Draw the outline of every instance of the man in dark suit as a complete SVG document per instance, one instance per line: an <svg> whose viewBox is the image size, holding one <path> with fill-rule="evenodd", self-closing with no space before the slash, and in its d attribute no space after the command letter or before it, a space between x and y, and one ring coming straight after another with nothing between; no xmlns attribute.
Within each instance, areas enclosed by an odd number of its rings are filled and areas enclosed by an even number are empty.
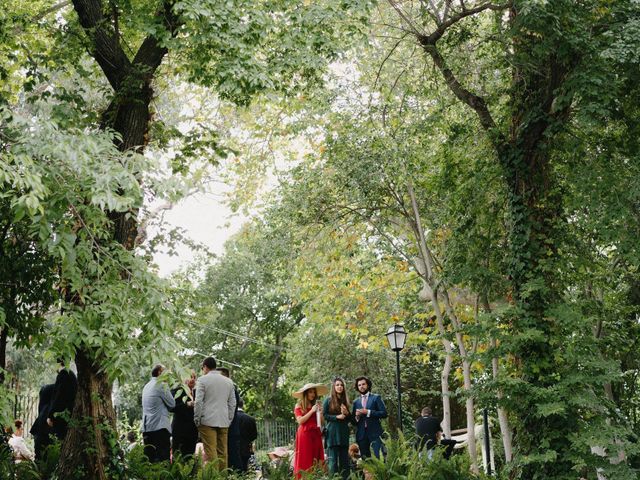
<svg viewBox="0 0 640 480"><path fill-rule="evenodd" d="M240 438L240 454L242 462L242 472L248 472L248 463L253 452L253 443L257 438L257 425L255 419L243 411L244 404L242 399L240 399L236 417L238 422Z"/></svg>
<svg viewBox="0 0 640 480"><path fill-rule="evenodd" d="M380 420L387 417L387 411L381 396L371 393L372 383L367 377L361 376L356 379L355 387L360 395L354 400L352 408L352 414L356 420L356 441L360 449L362 458L367 458L371 456L371 449L376 457L380 459L380 452L384 453L384 449L381 437L383 433L383 429Z"/></svg>
<svg viewBox="0 0 640 480"><path fill-rule="evenodd" d="M418 440L418 450L423 453L423 449L427 451L428 458L431 458L433 453L432 451L439 441L442 434L442 429L440 425L440 420L432 415L432 411L430 407L424 407L421 412L421 417L418 418L415 423L416 433Z"/></svg>
<svg viewBox="0 0 640 480"><path fill-rule="evenodd" d="M68 422L58 414L65 412L70 415L73 411L78 385L77 378L74 372L66 368L65 363L63 359L59 359L60 369L57 375L53 391L53 395L47 411L47 424L51 427L51 431L58 439L63 440L67 432Z"/></svg>
<svg viewBox="0 0 640 480"><path fill-rule="evenodd" d="M444 449L443 456L445 459L449 459L457 442L456 440L443 438L443 431L440 424L440 420L432 415L432 411L430 407L424 407L421 412L421 417L416 420L415 424L418 441L418 449L421 456L426 454L427 461L432 459L434 450L438 445Z"/></svg>
<svg viewBox="0 0 640 480"><path fill-rule="evenodd" d="M238 415L238 405L240 398L237 387L234 382L234 393L236 401L236 406L233 419L229 427L228 434L228 466L236 471L242 471L242 463L240 449L240 434L237 413ZM224 376L230 379L230 372L228 368L224 367L218 367L217 370Z"/></svg>
<svg viewBox="0 0 640 480"><path fill-rule="evenodd" d="M55 384L48 384L41 387L39 394L38 415L31 428L30 433L34 438L34 446L35 460L38 461L42 460L46 448L51 442L49 435L50 431L50 428L47 423L47 415L49 406L53 397L54 389Z"/></svg>

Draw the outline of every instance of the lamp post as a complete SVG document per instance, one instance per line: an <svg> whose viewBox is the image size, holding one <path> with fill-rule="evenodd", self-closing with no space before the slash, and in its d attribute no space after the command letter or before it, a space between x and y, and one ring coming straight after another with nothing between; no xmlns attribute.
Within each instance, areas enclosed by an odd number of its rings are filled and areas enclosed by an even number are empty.
<svg viewBox="0 0 640 480"><path fill-rule="evenodd" d="M398 427L402 432L402 418L401 395L400 370L400 351L404 348L407 336L407 334L403 326L398 324L395 324L390 327L385 334L389 343L391 350L396 352L396 373L397 395L398 395L397 402L398 405L397 410L397 415Z"/></svg>

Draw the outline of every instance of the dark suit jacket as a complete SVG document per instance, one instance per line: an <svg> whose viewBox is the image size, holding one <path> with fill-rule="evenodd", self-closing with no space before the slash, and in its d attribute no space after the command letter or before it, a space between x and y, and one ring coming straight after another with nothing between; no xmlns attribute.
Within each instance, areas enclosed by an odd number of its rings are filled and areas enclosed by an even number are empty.
<svg viewBox="0 0 640 480"><path fill-rule="evenodd" d="M194 408L186 406L186 402L190 400L183 385L175 389L174 388L171 392L175 399L175 407L173 410L174 413L171 427L173 436L183 438L197 438L198 432L194 422Z"/></svg>
<svg viewBox="0 0 640 480"><path fill-rule="evenodd" d="M242 457L246 457L250 456L252 452L251 447L252 442L257 439L257 425L255 419L243 411L238 410L236 417L238 421L240 440L240 453Z"/></svg>
<svg viewBox="0 0 640 480"><path fill-rule="evenodd" d="M32 436L47 435L49 431L49 428L47 424L47 416L50 403L53 397L54 389L54 384L48 384L41 387L39 394L38 415L29 431Z"/></svg>
<svg viewBox="0 0 640 480"><path fill-rule="evenodd" d="M58 437L63 436L66 432L67 422L54 414L65 411L72 412L75 402L78 385L76 376L71 370L65 369L61 369L58 373L54 387L52 400L47 411L47 418L51 418L54 422L53 431Z"/></svg>
<svg viewBox="0 0 640 480"><path fill-rule="evenodd" d="M426 445L427 449L433 449L436 445L437 441L437 433L442 431L440 424L440 420L432 416L422 416L415 421L416 433L419 441L418 448L421 449Z"/></svg>
<svg viewBox="0 0 640 480"><path fill-rule="evenodd" d="M233 419L229 427L228 433L229 437L238 438L240 433L239 432L239 428L237 416L238 412L238 407L240 396L237 387L234 383L234 392L236 401L236 405Z"/></svg>
<svg viewBox="0 0 640 480"><path fill-rule="evenodd" d="M380 420L387 417L387 411L382 398L378 395L370 393L368 398L366 408L371 411L369 417L362 416L357 420L356 427L356 442L365 439L373 440L383 435L383 429ZM355 419L356 410L362 408L361 399L359 395L353 403L352 410L352 414Z"/></svg>

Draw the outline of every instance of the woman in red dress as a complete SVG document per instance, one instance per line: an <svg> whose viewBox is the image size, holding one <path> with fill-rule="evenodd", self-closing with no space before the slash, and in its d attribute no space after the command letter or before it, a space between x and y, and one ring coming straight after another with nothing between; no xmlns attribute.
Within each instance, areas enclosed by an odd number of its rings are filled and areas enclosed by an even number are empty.
<svg viewBox="0 0 640 480"><path fill-rule="evenodd" d="M319 384L305 384L301 389L293 393L294 397L299 399L294 410L294 415L299 426L297 430L295 444L294 477L298 480L301 476L301 472L309 470L316 465L324 466L324 451L322 441L322 435L320 426L322 419L322 407L317 397L328 393L328 389L325 385Z"/></svg>

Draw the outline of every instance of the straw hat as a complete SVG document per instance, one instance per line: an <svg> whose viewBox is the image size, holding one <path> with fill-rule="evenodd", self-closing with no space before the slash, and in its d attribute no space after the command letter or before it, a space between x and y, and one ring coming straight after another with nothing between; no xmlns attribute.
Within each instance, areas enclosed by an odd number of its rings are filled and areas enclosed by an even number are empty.
<svg viewBox="0 0 640 480"><path fill-rule="evenodd" d="M292 393L292 396L296 398L302 398L306 391L313 388L316 389L317 395L318 397L329 393L329 388L323 384L307 383L297 391Z"/></svg>
<svg viewBox="0 0 640 480"><path fill-rule="evenodd" d="M282 458L290 455L292 452L285 447L277 447L272 451L267 453L268 456L272 459L278 458Z"/></svg>

